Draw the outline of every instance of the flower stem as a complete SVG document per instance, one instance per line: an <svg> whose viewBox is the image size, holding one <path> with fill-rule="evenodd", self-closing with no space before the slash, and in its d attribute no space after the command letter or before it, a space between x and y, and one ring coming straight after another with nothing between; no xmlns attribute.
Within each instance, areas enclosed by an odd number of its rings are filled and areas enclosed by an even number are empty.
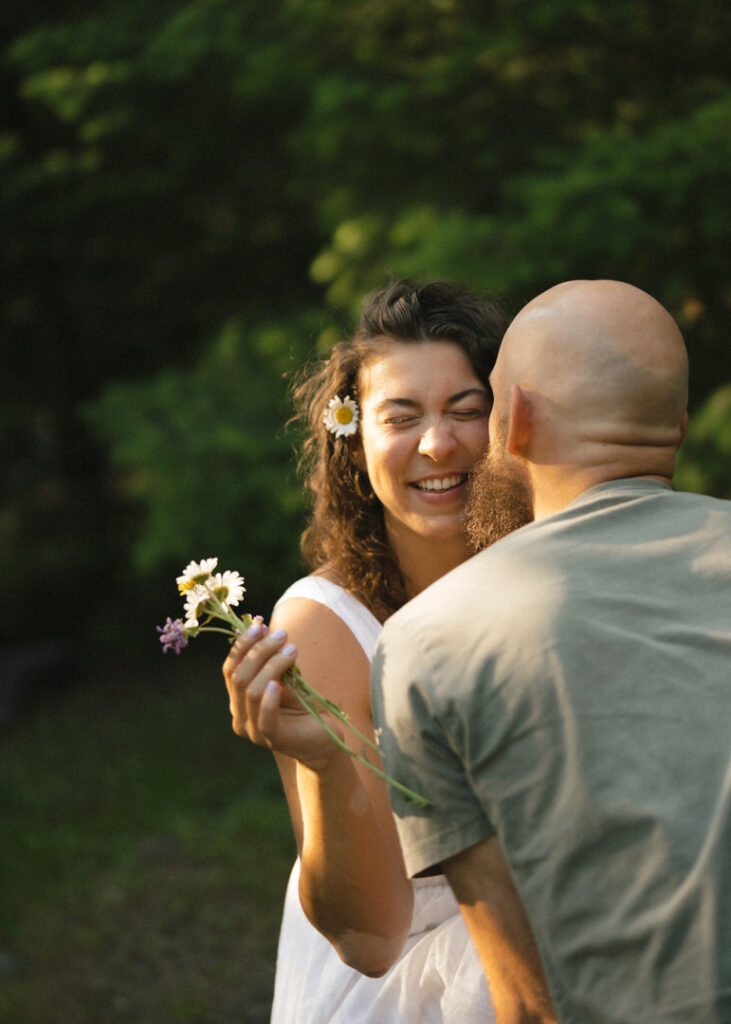
<svg viewBox="0 0 731 1024"><path fill-rule="evenodd" d="M200 626L196 628L196 634L203 632L214 632L223 634L234 639L236 638L236 634L230 629L226 629L215 627L204 625L206 626Z"/></svg>
<svg viewBox="0 0 731 1024"><path fill-rule="evenodd" d="M380 755L378 746L354 726L350 720L349 716L336 705L323 696L309 684L303 678L295 666L284 673L282 680L295 694L299 689L336 717L368 746Z"/></svg>
<svg viewBox="0 0 731 1024"><path fill-rule="evenodd" d="M330 727L305 694L296 689L288 687L302 704L305 709L316 719L334 744L372 772L378 777L385 781L402 793L407 801L419 807L428 807L431 801L401 784L371 762L368 758L349 747ZM377 750L376 746L364 737L353 726L349 727L365 740L372 747Z"/></svg>

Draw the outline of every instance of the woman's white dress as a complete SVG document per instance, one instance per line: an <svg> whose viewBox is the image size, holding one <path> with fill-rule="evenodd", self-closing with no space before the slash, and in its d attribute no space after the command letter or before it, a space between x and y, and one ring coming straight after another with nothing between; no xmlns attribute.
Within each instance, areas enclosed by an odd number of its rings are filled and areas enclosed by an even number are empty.
<svg viewBox="0 0 731 1024"><path fill-rule="evenodd" d="M479 1024L493 1024L495 1017L482 967L445 876L439 875L414 880L414 910L411 931L401 957L382 978L368 978L344 964L328 941L309 922L301 906L298 894L300 860L294 864L287 888L279 941L271 1024ZM370 661L382 624L355 598L336 584L312 575L296 582L283 594L278 603L294 597L305 597L326 605L351 629Z"/></svg>

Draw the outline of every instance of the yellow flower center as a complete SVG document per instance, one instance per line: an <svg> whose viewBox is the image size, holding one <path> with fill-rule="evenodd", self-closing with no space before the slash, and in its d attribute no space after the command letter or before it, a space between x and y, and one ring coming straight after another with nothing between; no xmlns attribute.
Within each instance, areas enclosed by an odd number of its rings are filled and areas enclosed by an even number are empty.
<svg viewBox="0 0 731 1024"><path fill-rule="evenodd" d="M348 406L342 406L335 411L335 418L340 424L347 425L353 420L353 412Z"/></svg>
<svg viewBox="0 0 731 1024"><path fill-rule="evenodd" d="M191 590L198 584L204 583L209 577L211 573L206 572L200 573L178 584L179 593L182 595Z"/></svg>

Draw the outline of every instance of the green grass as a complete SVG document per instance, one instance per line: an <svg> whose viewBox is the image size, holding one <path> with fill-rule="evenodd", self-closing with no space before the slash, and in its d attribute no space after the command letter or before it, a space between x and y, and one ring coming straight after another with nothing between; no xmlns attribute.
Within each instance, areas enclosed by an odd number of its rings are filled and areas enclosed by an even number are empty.
<svg viewBox="0 0 731 1024"><path fill-rule="evenodd" d="M0 1020L5 1024L261 1024L268 1019L281 901L295 851L286 807L271 756L232 734L217 649L204 658L193 652L140 666L98 663L95 679L66 694L40 702L0 739Z"/></svg>

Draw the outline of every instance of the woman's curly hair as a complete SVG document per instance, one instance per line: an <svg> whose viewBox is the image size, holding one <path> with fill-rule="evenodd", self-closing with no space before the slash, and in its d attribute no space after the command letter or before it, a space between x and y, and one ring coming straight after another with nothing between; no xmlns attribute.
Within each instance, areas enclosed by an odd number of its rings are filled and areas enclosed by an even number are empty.
<svg viewBox="0 0 731 1024"><path fill-rule="evenodd" d="M366 297L355 335L335 345L328 359L304 368L294 386L295 419L303 422L306 434L299 461L312 506L311 519L301 537L301 550L309 571L323 570L363 601L381 622L407 601L404 579L386 535L382 505L371 489L367 474L357 467L349 437L335 437L323 426L323 416L330 398L349 395L357 400L359 371L388 339L404 342L449 341L459 346L486 387L506 325L505 318L495 303L443 282L419 283L406 279L392 283Z"/></svg>

